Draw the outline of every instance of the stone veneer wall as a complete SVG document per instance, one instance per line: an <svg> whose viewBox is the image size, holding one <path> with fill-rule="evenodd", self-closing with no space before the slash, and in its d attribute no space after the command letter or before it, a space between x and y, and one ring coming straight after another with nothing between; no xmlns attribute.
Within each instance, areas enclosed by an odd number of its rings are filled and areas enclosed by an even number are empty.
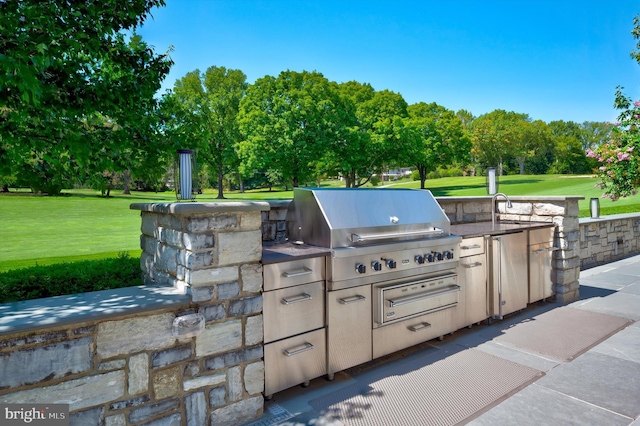
<svg viewBox="0 0 640 426"><path fill-rule="evenodd" d="M268 203L174 203L170 204L136 204L131 207L142 211L141 264L146 276L144 286L0 305L0 403L69 403L71 425L189 425L235 425L262 416L264 382L261 266L262 232L261 212L269 210Z"/></svg>
<svg viewBox="0 0 640 426"><path fill-rule="evenodd" d="M508 221L531 222L545 222L552 223L556 226L555 239L555 246L560 248L554 254L554 260L552 272L553 285L557 300L563 303L573 302L579 298L580 249L579 242L580 233L578 216L579 212L578 201L584 197L510 197L513 206L508 209L503 198L499 198L497 205L501 220ZM437 200L449 218L452 223L465 223L491 220L491 203L492 197L438 197Z"/></svg>
<svg viewBox="0 0 640 426"><path fill-rule="evenodd" d="M623 214L606 216L594 219L590 218L580 218L580 250L581 268L586 268L607 263L632 255L640 253L640 213L634 214Z"/></svg>

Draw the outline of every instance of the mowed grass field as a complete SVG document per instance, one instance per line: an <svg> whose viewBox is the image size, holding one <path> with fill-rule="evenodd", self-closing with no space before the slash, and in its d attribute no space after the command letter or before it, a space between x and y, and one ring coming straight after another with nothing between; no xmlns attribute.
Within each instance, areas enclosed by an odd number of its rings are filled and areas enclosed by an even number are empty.
<svg viewBox="0 0 640 426"><path fill-rule="evenodd" d="M127 195L112 191L113 196L109 198L100 197L98 192L87 190L69 190L59 197L43 197L21 192L0 194L0 272L37 265L43 265L80 260L114 257L121 252L127 252L135 257L140 255L139 243L141 219L139 210L130 210L130 204L138 202L175 202L175 193L135 193ZM581 196L586 198L580 202L581 216L589 216L589 198L601 197L601 190L594 187L598 179L588 176L544 175L500 176L499 191L511 196L539 195L544 196ZM485 196L485 177L456 177L427 180L426 187L436 196ZM608 199L601 199L601 215L635 212L640 212L640 195L613 202ZM230 192L225 194L228 200L260 200L292 198L292 191L260 190L243 193ZM419 188L419 182L403 180L379 186L413 188ZM217 192L211 191L197 197L197 201L206 202L216 201ZM336 181L326 181L321 186L342 187L343 183Z"/></svg>

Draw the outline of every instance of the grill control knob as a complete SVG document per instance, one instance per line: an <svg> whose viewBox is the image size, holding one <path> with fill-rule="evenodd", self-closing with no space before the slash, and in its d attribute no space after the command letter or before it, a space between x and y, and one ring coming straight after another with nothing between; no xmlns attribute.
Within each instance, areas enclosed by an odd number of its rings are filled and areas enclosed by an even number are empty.
<svg viewBox="0 0 640 426"><path fill-rule="evenodd" d="M435 252L437 253L434 253L435 259L438 261L442 261L443 259L443 254L439 252Z"/></svg>
<svg viewBox="0 0 640 426"><path fill-rule="evenodd" d="M453 259L454 255L451 251L445 251L444 254L444 258L448 260L449 260Z"/></svg>
<svg viewBox="0 0 640 426"><path fill-rule="evenodd" d="M373 261L371 264L373 270L376 271L381 271L382 269L382 265L381 263L377 261Z"/></svg>
<svg viewBox="0 0 640 426"><path fill-rule="evenodd" d="M424 255L424 260L425 258L427 262L431 263L435 261L435 258L433 254L431 253Z"/></svg>
<svg viewBox="0 0 640 426"><path fill-rule="evenodd" d="M415 258L415 262L418 264L423 264L425 262L425 258L424 257L420 255L416 255Z"/></svg>
<svg viewBox="0 0 640 426"><path fill-rule="evenodd" d="M397 265L395 260L390 259L386 259L386 266L390 269L395 269Z"/></svg>
<svg viewBox="0 0 640 426"><path fill-rule="evenodd" d="M355 268L358 273L363 274L366 272L366 266L360 263L358 263Z"/></svg>

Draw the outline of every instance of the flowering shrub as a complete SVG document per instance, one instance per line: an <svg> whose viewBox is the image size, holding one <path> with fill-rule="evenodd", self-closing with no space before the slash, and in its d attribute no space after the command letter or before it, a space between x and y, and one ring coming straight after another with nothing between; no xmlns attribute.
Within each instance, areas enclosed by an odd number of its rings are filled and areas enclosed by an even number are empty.
<svg viewBox="0 0 640 426"><path fill-rule="evenodd" d="M640 101L633 102L622 94L620 87L616 94L615 107L622 111L618 117L618 122L613 125L611 140L595 149L587 149L587 156L597 159L601 164L598 170L600 182L595 185L605 190L602 197L608 197L614 200L631 195L635 195L640 184Z"/></svg>

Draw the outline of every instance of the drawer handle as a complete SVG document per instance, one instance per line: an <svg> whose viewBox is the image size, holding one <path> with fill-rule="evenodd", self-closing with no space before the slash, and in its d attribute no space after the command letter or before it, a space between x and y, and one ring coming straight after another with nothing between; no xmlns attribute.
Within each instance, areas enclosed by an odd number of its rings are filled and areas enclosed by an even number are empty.
<svg viewBox="0 0 640 426"><path fill-rule="evenodd" d="M343 298L338 299L340 303L346 305L357 302L364 301L366 300L366 297L361 295L356 295L351 297Z"/></svg>
<svg viewBox="0 0 640 426"><path fill-rule="evenodd" d="M415 332L426 329L431 327L431 324L427 322L422 322L419 324L408 326L408 328L409 330Z"/></svg>
<svg viewBox="0 0 640 426"><path fill-rule="evenodd" d="M295 271L289 272L286 271L282 273L282 276L286 278L291 278L305 275L312 274L313 270L309 268L303 266L302 270Z"/></svg>
<svg viewBox="0 0 640 426"><path fill-rule="evenodd" d="M288 349L283 350L283 353L288 357L290 357L301 353L316 348L311 343L307 342L306 341L304 345L302 348L293 350L286 350Z"/></svg>
<svg viewBox="0 0 640 426"><path fill-rule="evenodd" d="M472 268L484 265L480 262L473 262L475 263L465 264L461 265L466 268Z"/></svg>
<svg viewBox="0 0 640 426"><path fill-rule="evenodd" d="M461 246L460 248L464 250L466 250L482 248L482 246L478 244L473 244L475 245L467 246Z"/></svg>
<svg viewBox="0 0 640 426"><path fill-rule="evenodd" d="M281 302L286 305L305 301L312 300L312 296L311 295L306 293L303 293L300 295L290 299L282 298Z"/></svg>

